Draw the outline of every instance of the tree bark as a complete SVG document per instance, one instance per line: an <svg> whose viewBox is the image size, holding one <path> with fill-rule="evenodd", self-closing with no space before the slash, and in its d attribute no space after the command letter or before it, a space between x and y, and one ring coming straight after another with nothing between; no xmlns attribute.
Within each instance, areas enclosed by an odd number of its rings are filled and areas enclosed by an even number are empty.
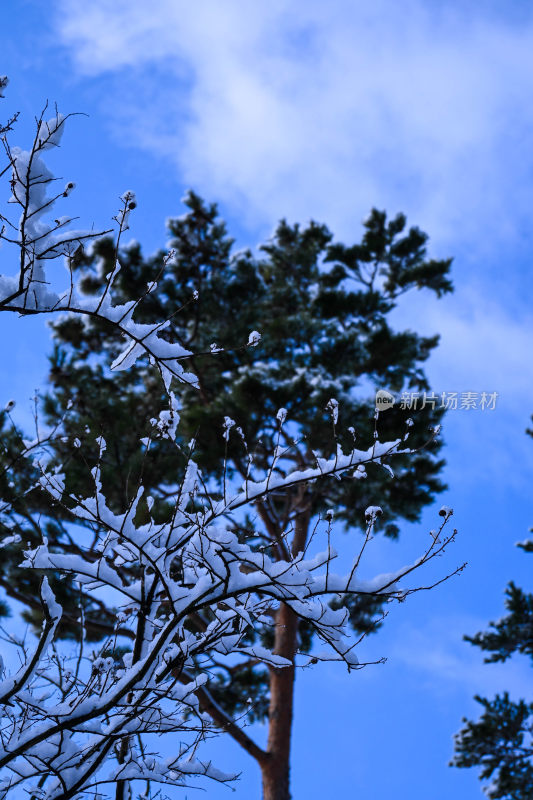
<svg viewBox="0 0 533 800"><path fill-rule="evenodd" d="M263 800L290 800L290 755L294 699L295 668L294 662L298 644L298 617L289 606L282 604L277 614L274 645L273 652L291 661L291 667L270 668L270 685L269 726L266 757L260 765L262 774ZM296 517L294 537L291 548L294 556L304 549L310 520L309 511L304 511Z"/></svg>

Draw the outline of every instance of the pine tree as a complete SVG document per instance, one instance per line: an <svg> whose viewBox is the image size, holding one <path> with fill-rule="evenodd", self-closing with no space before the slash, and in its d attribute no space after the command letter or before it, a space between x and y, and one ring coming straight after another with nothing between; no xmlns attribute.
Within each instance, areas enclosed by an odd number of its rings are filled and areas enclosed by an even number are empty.
<svg viewBox="0 0 533 800"><path fill-rule="evenodd" d="M481 767L480 780L491 780L485 790L488 797L498 800L530 800L533 794L533 704L521 699L514 702L507 691L489 700L476 694L475 699L484 709L479 721L473 722L463 718L465 726L455 738L455 755L452 765L458 767ZM506 589L505 609L509 613L497 622L491 622L488 631L477 633L474 637L465 636L465 640L490 654L485 659L486 663L505 662L517 652L533 659L533 596L511 582ZM517 545L527 553L533 553L533 538ZM533 430L527 430L529 434L533 436Z"/></svg>
<svg viewBox="0 0 533 800"><path fill-rule="evenodd" d="M271 426L277 430L274 451L251 457L243 431L226 415L219 433L225 452L235 433L248 458L245 480L229 477L228 466L237 474L241 450L225 454L220 481L216 469L199 471L194 454L203 450L192 441L176 440L179 418L177 397L183 385L199 389L199 378L183 369L192 352L168 336L167 319L141 322L135 318L156 288L155 280L127 303L115 304L114 285L121 268L118 258L121 239L136 201L132 192L124 193L118 213L115 252L99 291L82 295L75 285L75 262L81 243L99 238L99 232L71 229L72 217L54 215L52 208L71 193L72 181L61 191L42 154L58 146L68 117L58 112L46 120L44 106L29 150L11 146L7 136L17 116L0 129L8 163L0 175L9 175L10 204L19 207L16 221L1 213L0 240L16 250L15 274L0 275L0 312L16 314L22 327L26 315L68 314L70 319L86 320L125 341L109 368L117 373L134 368L140 358L148 359L132 382L122 384L133 400L121 408L121 395L108 391L109 410L96 404L92 417L87 402L98 401L98 392L76 398L47 410L53 424L44 426L37 398L33 438L22 438L13 423L13 400L2 411L3 438L0 455L0 549L5 549L6 588L28 605L31 621L43 623L33 636L2 630L6 662L0 655L0 799L23 793L49 800L71 800L92 794L123 800L142 790L143 797L160 795L165 786L183 789L194 777L226 782L236 779L201 756L202 744L222 726L254 754L263 767L266 795L289 793L272 769L279 753L262 751L213 696L222 689L216 675L238 676L242 672L279 676L281 668L293 676L295 658L302 667L324 660L342 662L349 670L363 667L355 651L362 637L349 628L353 598L398 602L428 586L412 586L411 575L444 551L456 534L439 537L453 512L444 506L439 531L414 563L361 580L358 570L382 509L376 506L365 508L365 537L359 539L346 574L335 573L331 520L319 522L301 552L283 551L293 529L299 532L318 485L389 467L396 455L411 456L404 437L381 442L377 429L369 447L315 451L311 467L290 456L299 452L297 443L285 449L280 442L290 434L286 408L279 410ZM298 496L306 508L295 505L282 536L269 540L270 529L242 527L245 509L279 511L282 499ZM135 450L124 450L121 439L139 426L137 401L143 388L150 387L154 416ZM49 282L51 264L58 258L67 267L70 281L57 291ZM99 427L102 419L116 422L109 455L105 429L79 425L81 412ZM271 702L283 687L288 702L293 685L272 676ZM162 455L172 467L155 487L154 478ZM339 406L332 397L327 404L336 432ZM154 443L164 440L178 454L174 460ZM313 637L321 642L321 652L304 652ZM163 737L170 744L170 758L157 746ZM246 349L258 344L260 335L252 330ZM103 488L102 467L112 496L109 503ZM102 353L90 353L88 365L97 366ZM144 475L159 496L146 495ZM80 436L69 438L71 416ZM87 648L86 632L99 642ZM331 608L347 597L347 609ZM131 410L131 419L113 417ZM0 75L0 95L8 80ZM90 324L79 328L91 338ZM299 630L301 647L293 648Z"/></svg>
<svg viewBox="0 0 533 800"><path fill-rule="evenodd" d="M285 447L284 457L300 468L317 465L314 450L327 453L333 445L349 450L357 438L367 442L375 425L369 400L377 386L394 392L430 390L422 366L439 341L437 336L423 337L410 330L395 332L389 318L401 295L413 289L428 289L440 296L452 290L449 278L450 262L427 259L427 236L417 228L408 228L403 214L388 220L385 213L373 210L365 222L361 241L348 247L335 241L326 226L312 222L305 227L280 222L271 240L254 255L249 251L236 251L216 208L189 192L186 216L168 221L173 258L162 251L147 259L137 243L121 248L121 269L114 284L115 302L126 302L143 294L147 283L157 280L158 288L145 297L136 320L147 323L169 318L168 337L195 352L187 367L197 377L199 388L182 391L178 442L195 438L194 458L210 486L222 487L225 478L244 478L251 457L257 466L267 466L268 454ZM42 402L48 423L63 419L65 446L54 444L58 464L69 458L68 490L83 494L87 477L86 461L101 429L106 431L107 450L102 465L102 481L109 505L119 510L131 501L130 492L140 479L153 499L152 518L164 519L174 500L176 475L182 472L186 457L162 439L153 442L148 460L139 444L161 405L162 387L147 364L110 376L109 365L124 346L115 328L103 321L66 317L53 324L55 343L50 372L51 389ZM394 481L386 470L323 486L314 482L278 493L255 505L255 514L233 522L237 533L248 540L251 528L260 529L254 544L279 560L306 548L316 518L330 514L349 531L364 528L364 509L379 498L385 536L397 538L400 519L414 521L442 488L438 441L423 449L428 426L437 424L443 412L428 405L419 411L410 442L419 452L394 462L402 481ZM204 707L255 758L261 767L265 800L289 799L289 774L295 669L266 668L252 659L232 672L212 657L211 703ZM297 649L311 652L314 635L287 606L280 606L273 639L266 625L261 642L292 661ZM100 292L113 265L114 244L104 237L76 258L83 275L82 290L88 294ZM344 598L354 630L362 633L379 628L384 598L368 596ZM83 601L88 635L95 640L114 627L114 611L86 596ZM402 436L410 412L397 406L380 416L380 433L387 441ZM228 724L238 714L250 721L270 719L267 749L261 748L242 730ZM46 530L50 543L58 549L77 547L68 534L68 514L61 520L55 513ZM0 583L12 597L19 551L8 548L1 568ZM78 462L69 444L76 439L83 443ZM27 617L39 625L39 609L28 606ZM225 440L219 433L224 425L238 432ZM74 587L62 581L63 605ZM63 635L74 635L74 621L70 628L63 622ZM256 329L262 338L252 337L249 347L241 346ZM33 536L30 526L21 533L25 541ZM205 625L208 620L199 618L190 624Z"/></svg>

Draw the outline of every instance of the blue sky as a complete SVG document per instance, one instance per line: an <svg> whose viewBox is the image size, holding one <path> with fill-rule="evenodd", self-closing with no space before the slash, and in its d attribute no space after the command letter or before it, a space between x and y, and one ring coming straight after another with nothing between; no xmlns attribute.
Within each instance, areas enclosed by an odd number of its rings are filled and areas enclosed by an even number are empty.
<svg viewBox="0 0 533 800"><path fill-rule="evenodd" d="M179 199L189 186L218 203L240 245L254 245L269 235L278 219L325 221L339 237L354 242L370 206L404 212L431 235L431 255L454 258L455 295L438 302L419 295L397 310L397 322L443 338L427 369L436 391L498 391L496 411L450 411L444 426L449 490L419 525L404 526L400 544L375 541L369 569L403 561L425 540L443 500L454 508L459 539L442 564L444 570L468 560L466 573L434 591L416 596L392 613L383 631L362 647L363 658L388 657L387 664L348 675L332 665L303 673L298 680L293 775L294 795L437 800L482 797L475 773L448 769L452 738L464 715L477 715L472 696L508 688L515 697L528 692L531 670L526 660L503 666L483 666L481 656L461 639L501 615L503 589L511 578L527 587L531 564L513 545L524 538L533 520L531 492L533 445L523 433L533 409L531 274L533 251L533 8L527 2L375 2L274 0L264 3L163 0L3 1L0 69L12 80L1 112L20 109L23 115L14 142L27 143L33 118L47 98L65 111L82 111L90 116L74 118L52 167L78 185L68 208L87 225L107 226L123 190L134 189L140 202L130 232L149 251L163 244L165 217L183 212ZM18 399L20 420L28 418L27 397L43 382L49 345L43 321L0 318L3 377L0 394ZM258 774L252 761L224 739L213 747L221 766L244 770L235 797L259 797ZM0 269L10 273L9 251L1 249ZM229 797L227 789L209 786L211 798Z"/></svg>

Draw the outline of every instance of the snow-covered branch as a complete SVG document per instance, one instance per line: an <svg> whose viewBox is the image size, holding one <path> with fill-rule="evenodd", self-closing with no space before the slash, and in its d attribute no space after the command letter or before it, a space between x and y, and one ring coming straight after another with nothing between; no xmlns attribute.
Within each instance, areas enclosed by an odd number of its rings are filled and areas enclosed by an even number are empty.
<svg viewBox="0 0 533 800"><path fill-rule="evenodd" d="M403 586L402 581L442 551L449 541L435 534L424 554L414 563L366 581L359 577L361 562L381 509L367 508L367 534L347 574L337 574L333 569L336 554L331 548L311 555L309 547L286 560L275 560L235 533L231 514L281 486L324 479L371 464L398 452L398 441L320 460L316 469L256 477L224 501L205 496L201 472L190 457L169 518L164 524L151 518L151 504L140 485L124 513L112 512L102 489L100 461L92 469L93 494L79 498L65 493L65 477L31 450L32 457L40 471L39 486L80 525L81 538L91 532L92 546L75 553L54 552L46 541L26 553L22 568L72 578L84 593L112 593L117 607L115 632L93 654L82 651L59 657L52 635L62 613L43 578L42 599L46 614L41 640L23 667L0 687L6 703L1 737L0 768L9 771L2 797L21 781L45 780L38 796L50 800L81 796L93 786L117 781L145 779L178 785L195 774L224 779L231 778L183 754L172 762L143 762L135 746L139 738L176 731L191 738L193 749L217 724L229 729L233 721L222 721L206 686L208 675L197 668L207 653L224 661L242 657L281 669L291 663L260 643L249 644L251 632L272 622L272 612L283 603L316 632L324 649L299 657L301 664L337 659L351 668L360 666L354 647L359 641L349 632L346 609L332 609L331 601L352 594L379 596L399 600L421 587ZM100 439L100 460L105 451L105 441ZM451 516L447 510L440 530Z"/></svg>
<svg viewBox="0 0 533 800"><path fill-rule="evenodd" d="M67 122L72 115L63 115L57 111L48 119L46 105L36 123L36 131L30 148L26 150L11 145L8 137L15 120L2 128L0 135L7 159L7 165L0 174L10 174L11 196L7 202L18 208L18 219L0 212L0 239L17 251L17 269L14 275L0 275L0 311L14 311L23 315L69 313L95 318L110 323L119 330L125 341L125 349L117 356L112 369L128 369L141 355L150 358L157 366L168 388L172 379L195 384L197 378L185 371L182 362L192 354L177 342L168 341L161 333L170 325L167 319L152 325L136 323L133 317L138 306L158 285L153 281L136 301L122 305L113 305L113 283L120 269L118 252L122 237L129 226L129 217L137 205L134 193L129 190L122 195L120 208L114 219L116 226L115 266L106 277L105 285L99 296L86 296L79 289L74 278L74 265L79 249L113 230L77 230L72 227L74 219L66 215L54 217L55 206L69 196L76 186L72 180L60 185L46 164L45 156L48 151L58 148ZM55 263L63 261L68 271L64 282L54 271Z"/></svg>

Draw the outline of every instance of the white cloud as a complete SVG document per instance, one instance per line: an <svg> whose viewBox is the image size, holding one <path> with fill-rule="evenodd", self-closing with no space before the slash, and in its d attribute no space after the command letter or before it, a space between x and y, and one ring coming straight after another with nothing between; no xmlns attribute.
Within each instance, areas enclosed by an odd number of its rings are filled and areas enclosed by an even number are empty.
<svg viewBox="0 0 533 800"><path fill-rule="evenodd" d="M463 689L470 693L488 697L508 690L513 699L530 698L531 690L531 669L528 658L516 657L504 663L487 664L483 662L484 654L477 648L463 641L463 634L473 635L478 631L487 630L487 620L480 620L467 615L436 615L429 623L417 628L407 624L397 629L390 651L391 662L399 662L418 673L427 687L438 693L445 693Z"/></svg>
<svg viewBox="0 0 533 800"><path fill-rule="evenodd" d="M449 479L453 488L461 484L495 486L505 483L526 490L530 484L533 467L533 450L531 439L523 434L533 412L533 364L530 356L533 319L531 313L490 293L487 287L463 286L458 278L457 295L439 301L421 293L411 297L394 313L398 327L413 327L424 335L441 334L440 343L425 367L434 392L498 392L495 410L449 411L444 421L444 440L454 448ZM482 473L472 467L483 465Z"/></svg>
<svg viewBox="0 0 533 800"><path fill-rule="evenodd" d="M500 297L488 286L474 286L472 281L463 284L460 276L454 275L456 286L455 294L439 300L423 292L410 295L395 310L393 319L398 327L410 327L416 319L416 330L427 337L440 332L440 343L428 362L427 371L435 389L464 391L471 390L497 391L506 409L515 413L525 413L526 419L533 410L533 366L530 357L533 316L527 307L522 308Z"/></svg>
<svg viewBox="0 0 533 800"><path fill-rule="evenodd" d="M533 151L528 140L532 123L533 14L519 24L490 15L487 4L470 11L467 3L379 0L371 4L351 0L253 3L242 0L198 0L193 5L169 0L92 0L57 0L57 29L80 75L104 81L103 104L122 139L172 163L180 180L216 200L254 236L265 233L283 214L296 221L311 217L327 221L341 238L359 234L359 220L371 205L409 212L410 219L429 231L439 256L461 253L455 277L460 292L450 301L433 302L421 296L408 302L402 321L418 330L442 333L441 344L427 365L436 390L498 391L501 396L495 426L487 415L448 417L445 436L454 438L462 458L454 457L454 473L475 480L470 464L473 454L492 470L492 480L502 474L528 480L514 464L531 465L531 444L522 433L533 405L529 394L533 379L529 350L532 321L518 286L524 281L512 261L523 247L533 205ZM508 270L508 287L504 289L502 267Z"/></svg>
<svg viewBox="0 0 533 800"><path fill-rule="evenodd" d="M291 218L313 217L330 221L345 236L370 205L407 208L421 224L443 239L476 237L490 220L493 236L515 234L517 222L528 213L533 196L525 176L533 158L523 139L531 121L530 98L533 57L533 24L513 25L468 12L461 4L436 5L417 0L399 4L386 0L371 4L341 0L327 4L313 0L302 5L283 0L253 4L238 0L199 0L193 4L164 1L58 0L60 35L80 73L89 76L107 76L109 95L105 103L120 125L128 122L130 141L172 160L184 181L240 210L250 227L271 223L285 213Z"/></svg>

